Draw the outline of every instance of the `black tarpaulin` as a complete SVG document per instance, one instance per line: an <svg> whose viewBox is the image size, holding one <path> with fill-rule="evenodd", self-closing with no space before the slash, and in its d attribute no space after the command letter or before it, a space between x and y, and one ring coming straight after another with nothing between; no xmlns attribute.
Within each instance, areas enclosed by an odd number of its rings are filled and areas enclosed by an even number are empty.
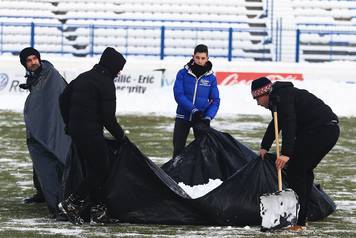
<svg viewBox="0 0 356 238"><path fill-rule="evenodd" d="M160 168L142 153L138 149L133 143L129 142L119 149L115 143L108 141L111 152L112 166L105 187L107 194L107 203L109 211L113 217L118 218L123 222L140 223L173 224L239 225L261 225L261 220L259 212L259 197L263 194L277 191L277 178L273 158L264 160L258 159L256 154L227 134L211 129L207 136L193 141L185 150L182 157L168 162ZM188 185L204 184L210 179L220 178L224 183L200 198L191 199L175 182L183 182ZM313 202L318 206L311 206L314 219L320 219L325 217L335 210L335 205L329 197L313 187ZM79 180L77 171L80 166L73 156L67 182L67 191L75 188Z"/></svg>
<svg viewBox="0 0 356 238"><path fill-rule="evenodd" d="M256 154L233 138L231 135L211 129L207 136L194 141L186 147L182 155L175 158L163 165L162 169L166 171L176 182L183 182L188 185L206 184L209 179L219 179L223 181L227 179L239 169L241 169L248 162L257 157Z"/></svg>

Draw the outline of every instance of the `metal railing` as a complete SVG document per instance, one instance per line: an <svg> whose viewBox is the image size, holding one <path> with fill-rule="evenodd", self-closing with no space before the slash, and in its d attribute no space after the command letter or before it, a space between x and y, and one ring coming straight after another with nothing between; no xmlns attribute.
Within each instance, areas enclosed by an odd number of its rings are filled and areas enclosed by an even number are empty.
<svg viewBox="0 0 356 238"><path fill-rule="evenodd" d="M296 43L295 62L300 62L302 57L303 61L314 62L318 62L341 61L356 61L356 30L341 31L335 30L318 30L300 29L296 29Z"/></svg>
<svg viewBox="0 0 356 238"><path fill-rule="evenodd" d="M226 27L213 28L209 27L184 27L162 26L96 25L72 25L64 24L24 23L0 22L0 54L9 53L16 54L25 47L30 46L36 47L44 53L63 54L71 54L77 56L93 56L102 53L104 47L109 46L115 47L127 56L148 56L163 59L170 57L190 57L195 44L207 42L210 49L210 56L222 58L231 61L238 58L265 61L282 61L283 46L287 44L294 45L295 51L295 62L305 61L312 62L320 62L340 60L356 61L356 25L350 30L336 30L337 26L330 30L320 30L324 25L330 29L330 24L308 24L300 25L296 31L295 38L291 39L282 38L283 32L288 31L283 26L282 19L277 19L273 32L265 28L253 29ZM147 35L135 36L138 31L152 32ZM105 41L105 37L109 38L113 35L110 40ZM135 45L137 41L141 41L142 44ZM102 34L103 30L109 33ZM185 41L189 42L182 46ZM186 38L185 34L191 36ZM210 35L211 39L205 36ZM314 27L318 29L308 29Z"/></svg>
<svg viewBox="0 0 356 238"><path fill-rule="evenodd" d="M30 46L38 48L44 53L65 54L72 54L78 56L93 56L97 54L102 54L102 48L110 45L116 47L127 56L132 55L151 56L163 59L167 57L186 57L191 55L192 48L198 43L203 42L214 42L218 45L209 44L211 57L218 57L225 58L230 61L236 58L251 58L259 60L272 60L273 51L270 50L271 41L271 37L265 28L257 29L228 28L194 27L152 26L87 25L50 24L40 23L3 23L0 23L0 53L18 53L23 47ZM132 41L148 41L135 48L142 48L147 49L138 51L132 50L135 46ZM153 35L130 36L135 32L146 31ZM189 42L186 46L182 46L179 41L183 39ZM177 45L167 45L167 41L176 40ZM117 39L104 40L111 35L117 37ZM51 39L46 42L46 38L56 39L51 48ZM103 30L111 33L102 34ZM104 42L97 42L100 37ZM212 37L203 37L204 34ZM183 34L190 35L186 37ZM181 53L178 49L182 49ZM19 44L12 43L19 42Z"/></svg>

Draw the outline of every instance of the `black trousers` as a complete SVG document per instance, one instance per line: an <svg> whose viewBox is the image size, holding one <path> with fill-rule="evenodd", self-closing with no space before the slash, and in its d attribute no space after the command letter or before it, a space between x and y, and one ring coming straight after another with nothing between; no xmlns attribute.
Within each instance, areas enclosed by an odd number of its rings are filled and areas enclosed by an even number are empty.
<svg viewBox="0 0 356 238"><path fill-rule="evenodd" d="M110 170L110 164L107 145L103 136L94 136L80 137L72 136L72 140L75 146L82 165L82 169L84 173L84 178L83 180L74 194L78 196L82 200L87 199L89 196L90 201L97 203L100 202L105 202L104 199L106 196L103 189L103 186L108 175Z"/></svg>
<svg viewBox="0 0 356 238"><path fill-rule="evenodd" d="M190 131L190 128L193 127L193 129L194 137L197 138L203 135L196 130L195 129L193 123L190 122L183 119L176 118L175 121L173 136L173 158L174 158L182 153L185 147L188 135Z"/></svg>
<svg viewBox="0 0 356 238"><path fill-rule="evenodd" d="M287 177L289 185L298 195L300 206L300 208L297 225L305 226L308 209L308 204L314 179L314 170L325 155L331 150L338 140L340 132L339 126L336 124L334 125L325 125L306 131L297 133L295 144L295 149L294 156L291 156L287 168Z"/></svg>
<svg viewBox="0 0 356 238"><path fill-rule="evenodd" d="M33 181L34 187L36 190L36 194L37 194L43 197L43 193L41 188L40 183L38 179L37 174L33 165Z"/></svg>
<svg viewBox="0 0 356 238"><path fill-rule="evenodd" d="M27 138L27 144L28 148L33 164L35 175L37 185L36 186L40 185L41 191L42 191L48 207L50 213L54 214L58 212L58 203L63 200L63 189L62 185L63 173L64 166L55 155L51 152L34 138Z"/></svg>

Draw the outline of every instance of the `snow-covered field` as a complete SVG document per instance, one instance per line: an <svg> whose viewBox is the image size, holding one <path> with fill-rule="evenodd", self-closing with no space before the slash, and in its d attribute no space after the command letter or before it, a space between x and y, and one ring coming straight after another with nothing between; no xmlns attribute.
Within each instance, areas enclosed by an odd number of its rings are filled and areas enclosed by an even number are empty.
<svg viewBox="0 0 356 238"><path fill-rule="evenodd" d="M24 124L21 113L6 112L9 111L21 112L28 92L20 91L17 84L23 82L24 68L20 65L17 57L0 56L0 213L0 237L51 237L55 235L67 237L275 237L292 237L296 235L284 231L272 234L264 234L259 231L259 227L224 227L121 224L117 226L92 226L74 227L68 223L58 223L47 218L47 211L44 205L22 205L22 198L32 194L32 165L26 148ZM316 179L337 204L338 210L325 220L310 223L307 231L297 237L356 237L356 203L355 198L356 188L355 145L356 107L353 102L356 94L356 76L354 72L356 63L303 64L260 63L216 61L212 59L215 71L234 72L286 72L303 74L304 81L292 81L297 87L307 89L325 101L341 119L341 136L335 148L317 168ZM121 79L116 81L117 91L117 113L121 123L132 141L157 164L165 163L171 156L173 123L176 105L173 97L172 86L177 70L182 67L187 60L168 61L138 60L129 58ZM230 86L219 86L221 101L220 111L211 125L216 129L228 132L256 151L270 116L268 111L258 106L250 95L250 82L241 82ZM80 73L91 68L98 59L57 58L45 55L41 58L50 60L69 82ZM129 84L125 78L130 76L133 80ZM202 194L202 191L194 190L192 194ZM166 69L164 77L159 69ZM140 76L144 82L138 83ZM209 190L214 188L214 184Z"/></svg>

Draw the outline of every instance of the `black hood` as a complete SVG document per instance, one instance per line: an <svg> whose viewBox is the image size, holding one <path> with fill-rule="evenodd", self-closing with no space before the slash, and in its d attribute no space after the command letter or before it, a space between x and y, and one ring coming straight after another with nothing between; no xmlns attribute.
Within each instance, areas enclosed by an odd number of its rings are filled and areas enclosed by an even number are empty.
<svg viewBox="0 0 356 238"><path fill-rule="evenodd" d="M100 59L99 64L100 65L108 70L110 74L114 79L120 71L122 70L126 62L126 60L121 53L120 53L113 48L111 47L107 47L104 51Z"/></svg>

